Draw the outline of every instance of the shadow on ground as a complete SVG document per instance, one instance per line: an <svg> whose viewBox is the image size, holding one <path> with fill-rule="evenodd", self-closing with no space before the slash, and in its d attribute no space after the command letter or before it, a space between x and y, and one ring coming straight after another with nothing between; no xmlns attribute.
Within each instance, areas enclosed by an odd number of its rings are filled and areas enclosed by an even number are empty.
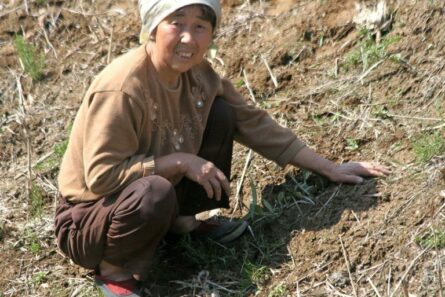
<svg viewBox="0 0 445 297"><path fill-rule="evenodd" d="M204 242L192 240L189 236L182 237L162 246L159 251L148 281L146 285L150 292L148 296L209 296L216 291L222 296L246 296L255 293L271 279L271 271L278 268L292 260L287 247L296 233L308 231L318 231L332 228L340 222L343 213L347 210L356 214L377 206L376 180L370 179L359 185L341 185L329 183L326 179L303 171L297 175L288 174L284 183L267 185L261 194L262 203L251 203L249 212L246 216L252 228L238 241L225 245L209 241Z"/></svg>

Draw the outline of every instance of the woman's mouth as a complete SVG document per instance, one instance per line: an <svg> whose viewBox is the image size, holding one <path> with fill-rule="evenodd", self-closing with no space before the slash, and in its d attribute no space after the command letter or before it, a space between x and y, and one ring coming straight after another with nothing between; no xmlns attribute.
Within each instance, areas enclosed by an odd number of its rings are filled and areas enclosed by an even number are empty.
<svg viewBox="0 0 445 297"><path fill-rule="evenodd" d="M176 55L180 57L180 58L189 59L194 55L190 52L177 51L176 54Z"/></svg>

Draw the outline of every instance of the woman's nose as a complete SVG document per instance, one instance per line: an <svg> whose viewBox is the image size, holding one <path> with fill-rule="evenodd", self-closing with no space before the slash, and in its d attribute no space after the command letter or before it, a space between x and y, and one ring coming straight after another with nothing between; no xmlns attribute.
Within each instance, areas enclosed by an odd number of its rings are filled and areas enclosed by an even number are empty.
<svg viewBox="0 0 445 297"><path fill-rule="evenodd" d="M189 43L193 41L193 35L190 31L186 30L185 29L182 33L181 38L181 42L184 43Z"/></svg>

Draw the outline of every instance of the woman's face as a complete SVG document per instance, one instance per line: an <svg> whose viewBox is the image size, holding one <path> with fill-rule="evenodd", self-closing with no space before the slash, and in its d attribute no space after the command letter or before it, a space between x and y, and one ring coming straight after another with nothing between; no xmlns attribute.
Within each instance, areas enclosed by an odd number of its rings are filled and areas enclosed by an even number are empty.
<svg viewBox="0 0 445 297"><path fill-rule="evenodd" d="M213 29L211 23L203 18L201 9L199 5L190 5L176 11L159 23L155 32L155 41L152 45L152 55L153 63L157 65L163 76L170 75L176 77L180 74L187 71L194 66L200 63L212 40Z"/></svg>

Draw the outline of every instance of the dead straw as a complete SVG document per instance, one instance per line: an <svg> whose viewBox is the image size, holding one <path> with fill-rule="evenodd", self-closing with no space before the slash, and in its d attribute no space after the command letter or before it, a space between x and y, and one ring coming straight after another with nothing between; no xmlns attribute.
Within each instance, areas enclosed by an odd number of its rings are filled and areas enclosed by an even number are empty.
<svg viewBox="0 0 445 297"><path fill-rule="evenodd" d="M240 204L241 206L240 195L241 189L244 182L245 176L250 164L251 158L252 160L252 155L253 151L250 149L246 157L246 159L245 164L243 169L242 174L237 184L236 194L235 195L235 199L236 203L234 208L232 212L232 217L238 208L241 210Z"/></svg>
<svg viewBox="0 0 445 297"><path fill-rule="evenodd" d="M391 293L390 297L394 296L394 295L398 290L404 281L406 277L416 262L428 249L427 247L426 249L422 250L410 264L409 266L404 273L393 292Z"/></svg>
<svg viewBox="0 0 445 297"><path fill-rule="evenodd" d="M269 73L273 83L276 89L277 87L278 89L278 83L277 79L268 63L266 59L262 54L261 57L261 58L267 69Z"/></svg>
<svg viewBox="0 0 445 297"><path fill-rule="evenodd" d="M112 46L114 31L114 27L112 25L111 30L110 38L109 42L107 58L107 64L109 64L111 60L111 56Z"/></svg>
<svg viewBox="0 0 445 297"><path fill-rule="evenodd" d="M363 79L367 76L375 69L386 60L384 59L382 60L381 60L377 62L373 65L357 79L357 82L361 82L363 85Z"/></svg>
<svg viewBox="0 0 445 297"><path fill-rule="evenodd" d="M249 82L246 71L245 70L244 68L243 71L242 71L245 84L249 92L250 96L253 101L254 102L256 103L257 102L254 94Z"/></svg>
<svg viewBox="0 0 445 297"><path fill-rule="evenodd" d="M367 279L370 284L376 295L376 296L381 297L381 296L378 290L375 286L370 278L368 277Z"/></svg>
<svg viewBox="0 0 445 297"><path fill-rule="evenodd" d="M341 235L339 235L339 239L342 249L343 254L346 264L348 272L348 274L353 290L354 296L356 297L358 296L356 287L355 287L354 283L350 269L350 262L348 257L347 252L345 248L342 240Z"/></svg>
<svg viewBox="0 0 445 297"><path fill-rule="evenodd" d="M27 122L25 105L24 102L24 98L22 85L20 80L20 76L16 75L16 82L19 100L20 112L18 115L19 117L19 122L22 127L26 145L27 157L27 193L28 201L31 201L32 189L32 176L31 153L31 144L30 135Z"/></svg>
<svg viewBox="0 0 445 297"><path fill-rule="evenodd" d="M439 293L439 297L444 297L443 295L443 291L442 274L442 263L440 255L440 249L438 248L436 248L436 252L437 270L438 277ZM437 235L436 231L435 233L434 231L435 242L438 242Z"/></svg>
<svg viewBox="0 0 445 297"><path fill-rule="evenodd" d="M336 197L342 185L343 184L339 184L339 185L330 197L322 207L317 212L314 216L315 217L317 217L325 208L330 202L332 199Z"/></svg>
<svg viewBox="0 0 445 297"><path fill-rule="evenodd" d="M51 48L56 59L58 59L58 55L56 50L55 49L53 45L50 41L48 35L44 26L40 29L42 29L44 36L45 40L50 48Z"/></svg>

